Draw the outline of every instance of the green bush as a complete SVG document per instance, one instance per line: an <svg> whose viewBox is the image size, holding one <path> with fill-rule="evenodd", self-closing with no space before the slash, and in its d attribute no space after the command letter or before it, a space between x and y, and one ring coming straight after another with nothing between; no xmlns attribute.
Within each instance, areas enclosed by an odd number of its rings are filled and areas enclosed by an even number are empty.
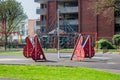
<svg viewBox="0 0 120 80"><path fill-rule="evenodd" d="M102 49L106 48L107 49L115 49L115 48L112 44L112 43L105 39L100 39L98 42L98 49Z"/></svg>
<svg viewBox="0 0 120 80"><path fill-rule="evenodd" d="M116 45L118 47L120 44L120 35L118 34L116 35L114 35L112 40L114 45Z"/></svg>

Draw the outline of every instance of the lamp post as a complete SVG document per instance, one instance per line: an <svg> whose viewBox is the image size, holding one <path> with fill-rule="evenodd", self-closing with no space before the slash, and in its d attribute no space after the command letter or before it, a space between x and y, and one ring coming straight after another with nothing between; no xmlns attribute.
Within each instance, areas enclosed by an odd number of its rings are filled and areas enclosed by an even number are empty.
<svg viewBox="0 0 120 80"><path fill-rule="evenodd" d="M60 46L59 41L59 36L60 38L59 30L59 26L60 28L59 23L59 16L60 12L58 8L57 13L57 20L58 18L57 22L58 28L57 26L57 31L58 43L58 60L60 57L60 47L59 44Z"/></svg>

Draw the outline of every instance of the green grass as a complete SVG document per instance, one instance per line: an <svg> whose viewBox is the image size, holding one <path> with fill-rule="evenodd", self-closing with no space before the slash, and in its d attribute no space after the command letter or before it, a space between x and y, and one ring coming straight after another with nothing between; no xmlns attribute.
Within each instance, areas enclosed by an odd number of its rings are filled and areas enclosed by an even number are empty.
<svg viewBox="0 0 120 80"><path fill-rule="evenodd" d="M13 51L15 52L11 51L13 52L9 51L7 52L0 52L0 55L12 55L10 54L15 55L23 55L23 52L21 51Z"/></svg>
<svg viewBox="0 0 120 80"><path fill-rule="evenodd" d="M20 55L24 53L21 51L8 51L4 52L0 52L0 54L4 54L9 55L11 54ZM57 53L57 49L43 49L44 53ZM72 53L73 51L73 49L61 49L60 52L63 53Z"/></svg>
<svg viewBox="0 0 120 80"><path fill-rule="evenodd" d="M26 65L28 66L13 65L15 66L11 65L0 65L0 78L18 79L19 80L120 80L120 74L115 74L99 71L91 69L83 68L79 68L63 67L59 67L43 66L30 66Z"/></svg>
<svg viewBox="0 0 120 80"><path fill-rule="evenodd" d="M104 52L104 51L109 52L120 52L120 50L116 49L109 49L102 51L104 50L103 49L99 49L95 51L100 52ZM44 49L42 50L46 53L57 53L57 49ZM71 53L75 50L73 49L61 49L60 52L63 53Z"/></svg>
<svg viewBox="0 0 120 80"><path fill-rule="evenodd" d="M105 49L107 50L101 49L96 50L99 52L120 52L120 50L116 49Z"/></svg>
<svg viewBox="0 0 120 80"><path fill-rule="evenodd" d="M22 55L23 53L23 51L8 51L4 52L0 52L0 54L4 54L8 55L13 54L18 55ZM43 49L44 53L57 53L57 49ZM61 48L60 53L73 53L74 49L62 49ZM115 50L117 49L109 50L111 49L104 51L106 52L112 52L112 53L116 52L120 52L120 50ZM96 51L98 52L105 52L101 49L100 49L98 50Z"/></svg>
<svg viewBox="0 0 120 80"><path fill-rule="evenodd" d="M44 49L42 50L46 53L57 53L57 49ZM72 53L74 49L60 49L60 52L63 53Z"/></svg>

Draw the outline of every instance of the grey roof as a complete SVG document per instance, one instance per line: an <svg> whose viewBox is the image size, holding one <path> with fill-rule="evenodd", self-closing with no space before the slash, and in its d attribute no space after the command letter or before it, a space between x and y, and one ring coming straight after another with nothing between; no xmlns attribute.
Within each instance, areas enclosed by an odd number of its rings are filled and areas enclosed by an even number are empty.
<svg viewBox="0 0 120 80"><path fill-rule="evenodd" d="M56 28L54 29L50 32L47 34L57 34L57 29L59 28ZM60 29L59 30L59 34L65 34L66 32L64 30Z"/></svg>

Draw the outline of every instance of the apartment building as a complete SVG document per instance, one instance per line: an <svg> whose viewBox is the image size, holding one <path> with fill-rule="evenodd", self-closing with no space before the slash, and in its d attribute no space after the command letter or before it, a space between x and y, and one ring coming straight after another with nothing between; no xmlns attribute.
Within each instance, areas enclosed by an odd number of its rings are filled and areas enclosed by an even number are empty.
<svg viewBox="0 0 120 80"><path fill-rule="evenodd" d="M112 8L113 13L106 12L109 16L110 14L113 20L110 21L112 22L108 22L109 18L106 17L101 14L97 15L96 16L94 12L90 7L90 1L88 0L34 0L34 2L36 2L40 4L40 8L37 8L36 11L37 14L40 14L40 20L35 23L41 27L41 32L44 33L48 33L57 27L58 19L59 17L59 24L61 28L65 28L63 27L68 26L73 29L73 31L80 33L97 33L99 38L112 37L116 32L114 24L114 11ZM59 16L58 14L59 12Z"/></svg>

